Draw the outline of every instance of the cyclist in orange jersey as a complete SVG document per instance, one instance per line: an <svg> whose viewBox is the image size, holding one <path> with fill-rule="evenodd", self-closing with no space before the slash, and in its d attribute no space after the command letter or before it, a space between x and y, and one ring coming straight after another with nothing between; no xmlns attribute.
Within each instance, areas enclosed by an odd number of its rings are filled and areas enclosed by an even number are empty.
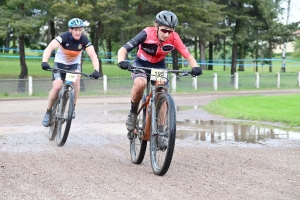
<svg viewBox="0 0 300 200"><path fill-rule="evenodd" d="M68 23L69 30L61 34L51 41L44 51L41 65L43 70L47 70L50 69L50 65L48 64L48 60L52 52L58 48L58 49L55 55L54 64L54 68L69 70L73 70L79 72L81 71L81 55L83 50L85 50L91 59L94 71L91 75L93 78L98 79L100 75L99 70L99 61L96 53L93 46L88 39L86 35L83 34L84 25L82 20L78 18L72 18ZM42 123L47 128L50 124L50 117L51 109L54 103L63 84L63 80L65 79L66 73L54 72L52 74L52 82L53 80L52 88L49 93L47 110ZM74 105L73 120L75 117L75 107L80 90L80 74L77 74L76 82L74 83L75 87L75 94Z"/></svg>

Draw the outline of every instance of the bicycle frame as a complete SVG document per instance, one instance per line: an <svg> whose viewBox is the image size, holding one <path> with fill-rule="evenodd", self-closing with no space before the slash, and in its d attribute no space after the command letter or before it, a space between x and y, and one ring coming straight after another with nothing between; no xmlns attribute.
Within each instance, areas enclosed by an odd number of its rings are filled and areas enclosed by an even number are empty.
<svg viewBox="0 0 300 200"><path fill-rule="evenodd" d="M148 140L150 143L150 159L152 168L154 173L161 176L167 172L172 159L174 150L176 133L176 112L174 100L169 91L167 74L170 72L178 72L187 75L191 72L176 70L155 69L140 67L134 67L129 70L135 73L143 73L147 74L147 81L146 92L143 96L142 100L142 104L138 110L135 130L128 133L130 138L130 151L131 159L134 164L141 164L144 158ZM151 74L148 73L142 69L151 70Z"/></svg>
<svg viewBox="0 0 300 200"><path fill-rule="evenodd" d="M60 90L57 98L52 108L50 123L49 134L49 139L52 140L56 139L57 146L63 146L67 139L71 125L73 112L74 112L74 105L75 87L72 83L76 81L76 74L82 74L87 77L91 78L90 75L79 72L70 71L68 70L51 68L49 71L62 72L66 73L66 77Z"/></svg>
<svg viewBox="0 0 300 200"><path fill-rule="evenodd" d="M155 118L156 114L155 105L155 100L153 99L157 98L157 96L163 92L167 92L167 88L164 85L156 83L152 85L150 80L147 79L146 96L146 101L141 107L138 112L138 114L140 113L142 109L146 106L146 124L144 128L144 140L150 141L150 125L151 127L152 133L157 131L156 130ZM159 89L161 89L166 91L158 92L156 91ZM151 118L149 118L149 114L148 114L151 110ZM151 91L150 93L150 89L151 87ZM149 106L150 104L150 108Z"/></svg>
<svg viewBox="0 0 300 200"><path fill-rule="evenodd" d="M151 134L153 134L155 134L157 130L156 129L157 126L155 118L156 114L155 105L155 100L159 95L160 94L165 92L169 93L169 89L166 85L169 83L168 78L164 78L157 80L156 80L154 84L152 84L149 76L152 76L149 74L147 74L147 81L146 94L145 92L146 98L146 102L142 104L142 105L138 111L138 116L145 106L146 108L146 124L144 128L144 133L143 140L148 140L149 142ZM165 74L161 74L157 76L163 76L169 73L180 73L184 74L181 76L185 76L191 73L190 71L179 70L175 70L165 69ZM149 70L151 68L140 67L136 67L136 69L145 69ZM149 111L151 111L151 118L149 118ZM160 93L157 89L161 89ZM150 126L151 128L151 133L150 135Z"/></svg>

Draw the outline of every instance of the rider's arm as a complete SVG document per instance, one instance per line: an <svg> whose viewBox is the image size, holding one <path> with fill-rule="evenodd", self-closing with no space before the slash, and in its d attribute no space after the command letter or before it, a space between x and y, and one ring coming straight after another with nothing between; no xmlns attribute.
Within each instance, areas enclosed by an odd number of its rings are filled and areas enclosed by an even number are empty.
<svg viewBox="0 0 300 200"><path fill-rule="evenodd" d="M188 49L183 43L179 36L175 31L173 34L173 35L175 43L174 44L175 47L178 51L188 62L191 68L192 67L198 67L198 63L197 62Z"/></svg>
<svg viewBox="0 0 300 200"><path fill-rule="evenodd" d="M89 57L91 58L92 64L94 68L94 70L99 71L99 61L97 55L93 46L91 46L93 45L89 46L85 49Z"/></svg>
<svg viewBox="0 0 300 200"><path fill-rule="evenodd" d="M191 67L198 67L197 61L195 59L192 55L189 55L186 59Z"/></svg>
<svg viewBox="0 0 300 200"><path fill-rule="evenodd" d="M127 52L127 50L123 47L121 47L118 52L118 63L125 60Z"/></svg>
<svg viewBox="0 0 300 200"><path fill-rule="evenodd" d="M124 61L126 57L127 52L128 52L132 50L137 47L146 40L147 36L147 34L145 30L143 30L139 33L133 38L129 41L122 47L119 49L118 54L118 62Z"/></svg>
<svg viewBox="0 0 300 200"><path fill-rule="evenodd" d="M60 43L55 39L53 39L46 48L43 53L42 63L43 62L48 62L48 60L51 55L52 51L53 51L59 47L60 45Z"/></svg>

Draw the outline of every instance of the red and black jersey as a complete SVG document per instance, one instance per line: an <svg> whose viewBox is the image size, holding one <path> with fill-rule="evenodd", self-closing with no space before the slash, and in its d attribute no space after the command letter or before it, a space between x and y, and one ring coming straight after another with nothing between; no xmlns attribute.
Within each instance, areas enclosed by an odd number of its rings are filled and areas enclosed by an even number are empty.
<svg viewBox="0 0 300 200"><path fill-rule="evenodd" d="M128 52L132 50L137 47L139 47L137 54L138 58L151 63L156 63L163 60L167 55L170 52L174 49L178 50L179 53L185 58L189 57L190 53L186 46L183 43L179 36L176 32L173 32L170 36L166 41L160 41L157 37L157 29L154 27L148 27L144 29L127 43L123 46Z"/></svg>

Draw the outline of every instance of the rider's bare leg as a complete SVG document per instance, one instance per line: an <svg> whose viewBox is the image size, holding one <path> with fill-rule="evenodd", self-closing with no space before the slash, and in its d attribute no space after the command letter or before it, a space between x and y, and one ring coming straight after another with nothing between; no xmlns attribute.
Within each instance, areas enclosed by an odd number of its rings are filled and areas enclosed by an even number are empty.
<svg viewBox="0 0 300 200"><path fill-rule="evenodd" d="M48 98L48 104L47 109L50 110L51 110L52 107L58 96L58 94L61 88L62 88L63 82L62 80L54 80L52 83L52 88L49 93Z"/></svg>
<svg viewBox="0 0 300 200"><path fill-rule="evenodd" d="M81 75L80 74L76 74L77 76L75 84L74 82L75 89L74 100L74 104L76 104L80 91L80 81ZM76 72L80 72L78 71L76 70Z"/></svg>
<svg viewBox="0 0 300 200"><path fill-rule="evenodd" d="M147 85L147 81L146 78L142 77L138 77L134 79L134 84L131 91L131 102L135 103L139 103L143 96L143 93Z"/></svg>

